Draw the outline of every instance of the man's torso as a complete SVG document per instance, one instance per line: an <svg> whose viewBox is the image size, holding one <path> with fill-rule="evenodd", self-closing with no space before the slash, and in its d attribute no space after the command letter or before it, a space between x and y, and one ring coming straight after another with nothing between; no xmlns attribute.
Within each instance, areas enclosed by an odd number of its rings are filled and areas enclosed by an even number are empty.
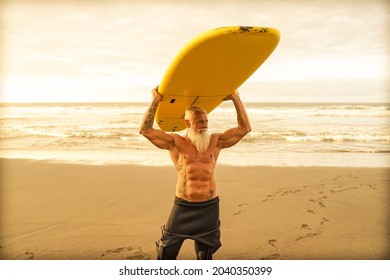
<svg viewBox="0 0 390 280"><path fill-rule="evenodd" d="M206 151L199 153L189 139L182 137L178 135L174 135L175 139L175 144L174 148L170 150L170 156L177 172L178 178L176 189L176 196L188 201L205 201L217 197L216 183L214 175L214 171L217 159L221 148L217 147L219 134L212 134L209 146Z"/></svg>

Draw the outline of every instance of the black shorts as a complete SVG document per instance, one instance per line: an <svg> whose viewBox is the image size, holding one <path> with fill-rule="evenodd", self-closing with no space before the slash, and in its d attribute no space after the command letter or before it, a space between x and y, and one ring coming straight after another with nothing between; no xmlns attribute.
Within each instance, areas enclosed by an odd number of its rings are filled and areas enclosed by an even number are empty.
<svg viewBox="0 0 390 280"><path fill-rule="evenodd" d="M180 198L176 197L171 212L165 225L161 227L162 233L161 239L156 243L163 247L168 247L182 242L186 239L191 239L201 243L211 248L212 248L213 253L217 251L221 245L220 240L219 200L219 196L204 202L189 202Z"/></svg>

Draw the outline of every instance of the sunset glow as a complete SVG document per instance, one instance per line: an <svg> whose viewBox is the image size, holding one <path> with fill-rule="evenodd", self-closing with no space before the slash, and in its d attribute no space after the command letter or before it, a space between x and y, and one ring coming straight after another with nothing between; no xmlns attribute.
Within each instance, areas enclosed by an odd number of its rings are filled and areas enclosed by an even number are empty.
<svg viewBox="0 0 390 280"><path fill-rule="evenodd" d="M263 82L261 90L272 92L272 101L282 101L296 100L297 96L286 92L290 84L327 81L343 81L343 91L356 88L355 82L367 81L366 89L375 84L375 91L368 95L362 92L351 98L368 102L388 102L387 80L389 75L388 37L389 5L384 1L313 1L309 2L297 1L243 1L239 6L233 1L210 2L206 1L183 1L178 4L168 1L47 1L33 2L8 0L2 2L3 16L3 30L2 85L1 102L70 102L113 101L117 102L148 101L150 89L159 83L169 62L185 43L199 33L219 26L236 25L251 25L268 26L280 29L281 41L273 54L243 86L243 90L249 88L256 93L258 83ZM248 94L246 101L270 101L269 95ZM300 92L299 101L310 101L314 96L303 88ZM345 101L345 96L338 100L333 98L340 93L334 93L329 101ZM328 88L326 92L333 92L333 88ZM319 96L318 100L327 99Z"/></svg>

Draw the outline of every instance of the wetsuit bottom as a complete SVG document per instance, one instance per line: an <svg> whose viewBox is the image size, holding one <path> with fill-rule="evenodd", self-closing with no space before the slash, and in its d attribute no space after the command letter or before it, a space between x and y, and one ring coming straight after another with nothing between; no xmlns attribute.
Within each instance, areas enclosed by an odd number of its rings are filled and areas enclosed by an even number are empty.
<svg viewBox="0 0 390 280"><path fill-rule="evenodd" d="M195 251L198 260L208 260L212 259L212 255L218 250L221 245L220 240L219 200L218 197L202 202L189 202L175 196L174 204L166 224L161 227L162 233L161 238L156 243L157 255L157 259L162 260L175 260L185 239L191 239L195 241Z"/></svg>

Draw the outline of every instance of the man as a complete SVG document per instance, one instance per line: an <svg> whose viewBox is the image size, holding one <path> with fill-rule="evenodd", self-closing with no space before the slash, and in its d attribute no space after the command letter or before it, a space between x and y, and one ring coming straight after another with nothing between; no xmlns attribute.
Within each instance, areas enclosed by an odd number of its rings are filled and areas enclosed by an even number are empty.
<svg viewBox="0 0 390 280"><path fill-rule="evenodd" d="M215 166L221 149L231 147L240 141L252 129L245 109L240 99L238 90L231 94L224 100L232 100L237 114L237 127L229 129L222 133L209 135L207 131L208 127L207 111L199 107L191 107L186 112L184 121L187 128L187 133L184 137L177 134L168 134L161 130L152 128L157 107L162 98L157 87L152 90L152 102L146 112L139 132L158 148L169 150L170 156L177 172L176 194L174 204L167 222L162 228L162 237L157 243L157 259L176 259L184 239L195 239L195 248L197 259L212 259L212 254L216 252L221 245L220 240L219 200L214 172Z"/></svg>

